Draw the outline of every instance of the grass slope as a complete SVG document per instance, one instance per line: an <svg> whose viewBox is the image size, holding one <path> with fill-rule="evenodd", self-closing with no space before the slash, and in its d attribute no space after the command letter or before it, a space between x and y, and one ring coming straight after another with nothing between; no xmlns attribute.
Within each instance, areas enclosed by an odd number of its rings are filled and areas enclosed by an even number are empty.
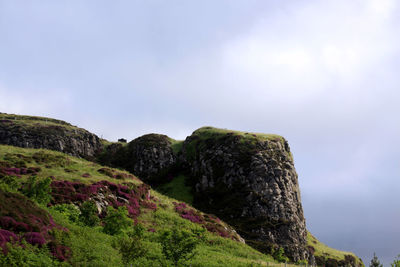
<svg viewBox="0 0 400 267"><path fill-rule="evenodd" d="M27 127L31 127L40 125L45 126L61 126L70 129L81 129L75 126L74 126L67 122L60 120L44 117L33 116L21 115L2 113L0 113L0 121L6 122L10 122L14 124Z"/></svg>
<svg viewBox="0 0 400 267"><path fill-rule="evenodd" d="M345 259L345 257L349 255L354 257L356 259L356 263L360 265L364 265L361 260L354 253L350 252L342 251L331 248L321 242L309 232L307 232L307 245L313 247L315 251L314 254L315 257L321 257L325 259L329 259L327 258L334 259L340 261L346 260Z"/></svg>
<svg viewBox="0 0 400 267"><path fill-rule="evenodd" d="M37 207L48 213L54 220L55 224L69 231L65 232L61 231L49 232L54 242L60 242L71 249L71 256L67 262L59 262L52 257L48 250L42 248L41 254L37 252L28 254L32 246L26 245L26 259L38 265L51 266L123 266L121 256L118 251L113 245L119 238L103 233L102 226L89 227L78 224L70 220L62 213L53 207L36 203ZM0 162L7 171L16 168L41 168L35 175L39 180L51 176L56 180L64 180L91 184L98 181L107 180L117 184L128 183L141 184L140 180L128 173L120 170L107 168L85 160L66 155L62 153L45 150L27 149L0 145ZM175 205L176 200L163 195L151 189L150 193L157 206L156 210L143 207L136 221L147 229L143 237L143 241L150 250L140 262L140 266L158 266L163 259L161 246L158 240L158 233L166 229L170 229L177 226L181 229L185 229L189 231L196 231L203 226L183 218L176 212ZM196 255L187 263L193 266L266 266L268 262L272 265L275 261L269 256L261 253L242 243L205 231L205 238L196 249ZM29 175L21 174L14 177L20 186L27 181ZM7 189L4 180L6 175L0 179L3 184L0 188L12 191L18 195L22 193L17 190ZM44 264L46 256L50 259L51 265ZM17 249L13 249L9 255L13 255ZM109 170L99 172L100 168ZM40 259L34 255L42 255Z"/></svg>
<svg viewBox="0 0 400 267"><path fill-rule="evenodd" d="M168 196L169 197L173 198L186 203L191 204L193 203L193 195L191 191L191 186L186 185L185 182L187 178L183 175L177 175L179 176L173 178L171 182L162 185L156 188L156 190L163 194Z"/></svg>

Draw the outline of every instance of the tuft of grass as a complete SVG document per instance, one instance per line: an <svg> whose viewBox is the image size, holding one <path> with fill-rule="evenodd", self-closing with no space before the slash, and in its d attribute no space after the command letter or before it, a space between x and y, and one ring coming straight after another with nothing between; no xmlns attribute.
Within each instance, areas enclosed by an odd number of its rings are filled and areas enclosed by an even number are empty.
<svg viewBox="0 0 400 267"><path fill-rule="evenodd" d="M191 186L186 185L185 183L187 179L188 178L183 175L179 175L176 177L174 177L172 181L168 183L162 185L158 187L157 188L158 191L172 198L191 204L193 203L193 197L192 190Z"/></svg>
<svg viewBox="0 0 400 267"><path fill-rule="evenodd" d="M171 147L173 151L174 155L178 155L181 150L182 150L182 145L183 147L184 140L177 140L170 138L169 137L170 144L171 142Z"/></svg>

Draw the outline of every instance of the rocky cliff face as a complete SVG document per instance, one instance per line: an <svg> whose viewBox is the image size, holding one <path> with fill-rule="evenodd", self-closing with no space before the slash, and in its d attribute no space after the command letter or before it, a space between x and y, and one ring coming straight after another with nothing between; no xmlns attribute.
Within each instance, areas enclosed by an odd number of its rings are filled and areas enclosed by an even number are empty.
<svg viewBox="0 0 400 267"><path fill-rule="evenodd" d="M194 205L198 208L217 215L235 227L240 235L244 237L247 243L263 251L270 252L271 248L278 246L284 248L286 253L295 261L308 258L306 243L307 234L300 197L300 192L296 173L288 144L282 137L250 134L222 130L206 127L195 131L191 136L187 138L183 146L181 160L189 167L191 176L194 181L195 193Z"/></svg>
<svg viewBox="0 0 400 267"><path fill-rule="evenodd" d="M148 134L133 140L126 145L120 144L112 144L108 146L103 154L99 156L100 163L118 167L122 167L138 176L142 180L148 183L154 184L168 177L169 173L176 167L176 161L177 159L173 152L171 145L171 140L166 135L154 134Z"/></svg>
<svg viewBox="0 0 400 267"><path fill-rule="evenodd" d="M169 181L175 174L184 175L192 186L195 207L203 211L217 215L236 229L248 244L263 252L270 253L272 248L283 247L287 255L294 261L308 259L311 264L314 259L314 241L307 246L307 232L301 202L297 175L287 141L279 136L247 133L204 127L197 130L182 143L173 140L165 135L155 134L144 135L128 143L111 143L104 148L97 136L62 121L52 119L26 116L19 116L0 113L0 144L4 144L30 148L46 148L86 158L95 158L105 165L123 168L133 173L146 182L155 185ZM328 265L334 261L341 265L340 260L319 251L315 257L319 263ZM341 261L352 266L358 266L360 261L351 255Z"/></svg>
<svg viewBox="0 0 400 267"><path fill-rule="evenodd" d="M68 123L58 120L37 117L25 116L20 116L5 114L0 114L0 144L10 145L27 148L44 148L63 152L75 156L90 158L94 157L97 152L103 148L99 138L95 135L85 130L73 126Z"/></svg>

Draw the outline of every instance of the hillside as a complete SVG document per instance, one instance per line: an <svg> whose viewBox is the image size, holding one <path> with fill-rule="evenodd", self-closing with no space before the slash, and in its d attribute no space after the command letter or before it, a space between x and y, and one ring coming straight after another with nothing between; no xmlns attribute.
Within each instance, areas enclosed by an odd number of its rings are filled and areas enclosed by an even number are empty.
<svg viewBox="0 0 400 267"><path fill-rule="evenodd" d="M92 227L82 225L76 217L76 213L88 199L96 201L96 205L100 207L100 218L104 225L104 217L103 212L107 212L107 203L115 208L123 206L127 207L132 225L135 223L144 227L143 243L150 249L145 256L139 259L141 266L158 266L163 259L161 246L157 240L160 232L177 226L194 234L200 232L204 235L195 257L189 262L196 266L247 266L251 264L264 264L275 261L271 257L258 252L244 244L240 237L227 225L216 217L201 212L185 204L158 193L131 174L124 171L109 168L84 160L53 151L18 148L10 146L0 145L0 206L1 246L12 254L20 254L36 263L48 263L50 267L59 264L63 266L67 263L76 266L123 266L122 259L118 250L112 244L119 239L119 235L106 234L101 223ZM51 177L50 185L51 191L48 196L24 193L29 184L30 177L35 177L36 185ZM25 253L20 252L19 243L22 239L40 248L27 247ZM10 248L5 245L11 236L16 240ZM0 256L0 264L5 257Z"/></svg>
<svg viewBox="0 0 400 267"><path fill-rule="evenodd" d="M5 203L1 208L0 216L1 246L7 250L5 243L13 237L19 240L11 251L38 253L37 248L26 246L22 251L17 244L23 240L39 245L44 260L57 259L76 266L84 264L95 266L120 266L123 259L116 243L137 240L137 227L147 230L141 236L143 246L149 249L145 256L135 261L141 266L151 266L165 260L160 243L160 236L167 231L173 231L174 225L188 232L199 243L196 256L189 261L195 266L247 266L251 264L271 265L274 259L284 260L286 254L291 262L305 262L328 266L363 266L361 260L351 253L334 250L322 244L306 230L297 175L288 143L282 136L250 133L207 127L200 128L182 142L160 134L148 134L128 142L113 143L101 140L93 134L62 121L45 118L4 114L0 116L0 143L33 148L46 148L63 152L67 154L41 149L25 149L9 146L0 146L0 158L1 196ZM119 211L117 207L125 207L130 226L116 236L104 233L109 215ZM88 201L95 203L97 225L93 227L85 226L80 219L87 209ZM38 188L50 187L52 192L38 193ZM82 247L78 243L83 241L81 236L85 236L85 242L92 242ZM25 210L32 211L32 216L21 216ZM72 156L79 156L93 161L88 161ZM82 263L93 258L90 263Z"/></svg>

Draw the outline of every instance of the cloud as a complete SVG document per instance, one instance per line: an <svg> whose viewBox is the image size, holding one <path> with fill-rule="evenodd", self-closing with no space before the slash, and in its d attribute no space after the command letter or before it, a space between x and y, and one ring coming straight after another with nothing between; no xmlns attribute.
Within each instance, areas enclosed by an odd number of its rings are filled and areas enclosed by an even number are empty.
<svg viewBox="0 0 400 267"><path fill-rule="evenodd" d="M346 97L355 96L361 92L360 84L367 73L375 68L398 52L398 38L396 34L397 25L392 25L395 5L394 1L369 1L364 4L356 1L343 1L325 2L288 6L286 12L281 11L268 18L263 18L258 21L250 32L226 44L223 50L223 64L225 81L233 87L251 88L258 91L260 95L267 95L274 98L282 98L286 101L301 103L321 94L327 94L330 89ZM332 84L337 85L332 89Z"/></svg>

